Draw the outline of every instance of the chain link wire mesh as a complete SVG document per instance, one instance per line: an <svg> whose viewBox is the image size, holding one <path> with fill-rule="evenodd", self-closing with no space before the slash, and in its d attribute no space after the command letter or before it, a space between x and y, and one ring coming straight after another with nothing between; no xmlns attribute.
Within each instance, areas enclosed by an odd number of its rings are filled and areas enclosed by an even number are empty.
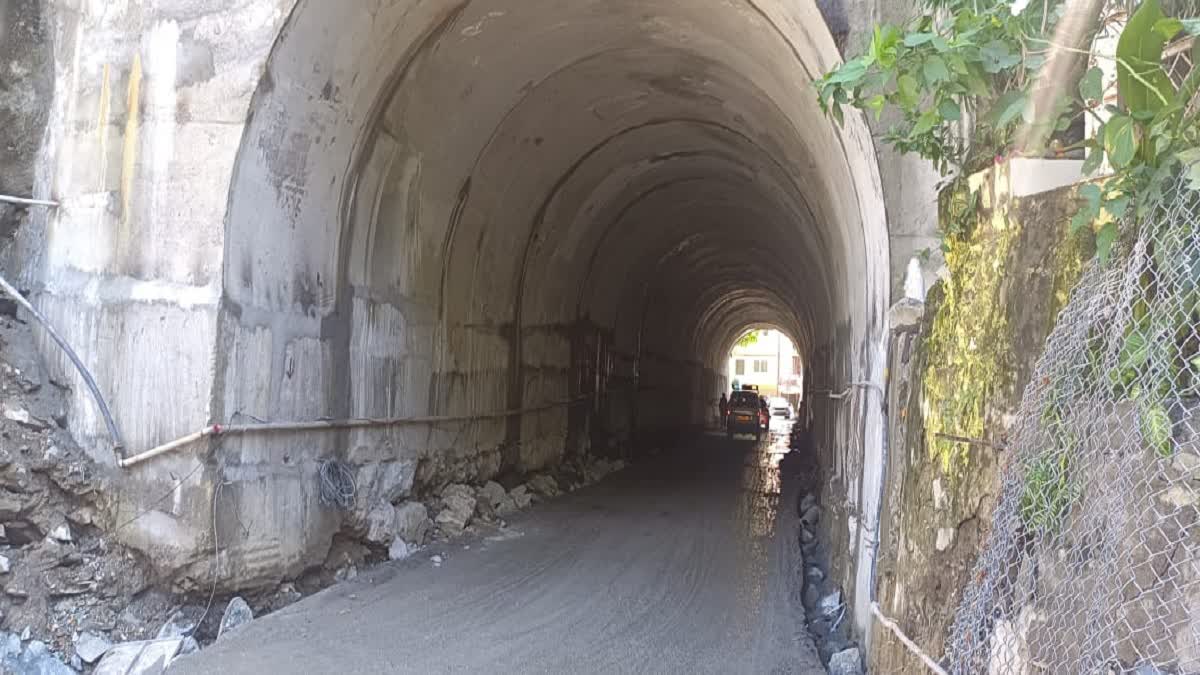
<svg viewBox="0 0 1200 675"><path fill-rule="evenodd" d="M1010 454L991 531L965 591L949 636L945 660L948 672L997 675L1135 673L1139 675L1200 673L1200 195L1180 180L1150 212L1136 241L1118 247L1109 263L1090 267L1062 311L1024 396L1009 441Z"/></svg>

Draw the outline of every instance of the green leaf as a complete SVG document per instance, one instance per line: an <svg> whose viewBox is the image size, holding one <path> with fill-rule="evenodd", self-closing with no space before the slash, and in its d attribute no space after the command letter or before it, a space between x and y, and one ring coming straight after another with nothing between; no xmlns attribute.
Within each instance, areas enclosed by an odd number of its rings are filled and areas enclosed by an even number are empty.
<svg viewBox="0 0 1200 675"><path fill-rule="evenodd" d="M866 64L862 57L846 62L834 70L831 74L828 81L834 84L848 84L856 82L861 79L866 72L867 68Z"/></svg>
<svg viewBox="0 0 1200 675"><path fill-rule="evenodd" d="M840 103L834 102L831 108L831 112L834 119L839 126L843 125L844 121L844 116L842 108Z"/></svg>
<svg viewBox="0 0 1200 675"><path fill-rule="evenodd" d="M1178 158L1181 162L1183 166L1184 175L1189 182L1189 189L1196 191L1200 191L1200 148L1192 148L1178 152Z"/></svg>
<svg viewBox="0 0 1200 675"><path fill-rule="evenodd" d="M989 42L980 48L980 56L984 70L989 73L995 74L1020 62L1020 55L1015 55L1007 43L997 39Z"/></svg>
<svg viewBox="0 0 1200 675"><path fill-rule="evenodd" d="M1174 86L1161 66L1164 39L1162 33L1155 30L1155 25L1164 18L1158 0L1144 0L1128 21L1119 38L1116 52L1117 66L1118 92L1126 107L1131 111L1146 110L1153 112L1168 104L1175 94Z"/></svg>
<svg viewBox="0 0 1200 675"><path fill-rule="evenodd" d="M916 79L908 73L901 74L897 81L898 91L902 104L906 107L911 107L915 105L919 99L919 85Z"/></svg>
<svg viewBox="0 0 1200 675"><path fill-rule="evenodd" d="M880 116L885 103L885 96L878 94L873 96L865 101L865 106L874 113L875 119L878 120Z"/></svg>
<svg viewBox="0 0 1200 675"><path fill-rule="evenodd" d="M890 68L895 65L897 53L897 46L900 40L899 31L893 26L889 25L881 26L876 25L873 38L868 54L872 60L878 63L885 68Z"/></svg>
<svg viewBox="0 0 1200 675"><path fill-rule="evenodd" d="M1155 22L1152 29L1163 37L1164 40L1171 40L1183 27L1182 22L1178 19L1171 17L1166 17Z"/></svg>
<svg viewBox="0 0 1200 675"><path fill-rule="evenodd" d="M1109 120L1105 126L1104 133L1104 143L1105 149L1114 168L1119 169L1125 168L1133 159L1137 149L1136 127L1133 119L1126 116L1117 116Z"/></svg>
<svg viewBox="0 0 1200 675"><path fill-rule="evenodd" d="M946 40L939 35L935 35L931 41L931 43L936 51L944 53L950 49L950 46Z"/></svg>
<svg viewBox="0 0 1200 675"><path fill-rule="evenodd" d="M930 42L934 37L934 33L913 33L904 37L903 42L905 46L912 47L916 47Z"/></svg>
<svg viewBox="0 0 1200 675"><path fill-rule="evenodd" d="M1069 232L1073 234L1086 227L1094 220L1088 216L1086 209L1081 207L1076 212L1071 218L1069 226Z"/></svg>
<svg viewBox="0 0 1200 675"><path fill-rule="evenodd" d="M1172 425L1169 415L1162 405L1156 403L1143 412L1140 425L1143 436L1150 448L1154 450L1157 455L1164 458L1170 457L1173 453Z"/></svg>
<svg viewBox="0 0 1200 675"><path fill-rule="evenodd" d="M1025 94L1019 91L1010 91L1002 95L993 106L991 113L991 117L995 126L1004 126L1017 118L1025 108L1027 101Z"/></svg>
<svg viewBox="0 0 1200 675"><path fill-rule="evenodd" d="M1118 231L1115 222L1110 222L1105 224L1097 234L1096 239L1097 255L1099 260L1102 265L1107 263L1111 255L1113 245L1118 235Z"/></svg>
<svg viewBox="0 0 1200 675"><path fill-rule="evenodd" d="M1089 150L1081 169L1083 176L1089 176L1095 172L1099 167L1104 157L1104 149L1096 147Z"/></svg>
<svg viewBox="0 0 1200 675"><path fill-rule="evenodd" d="M1099 214L1102 196L1102 192L1101 187L1093 183L1089 183L1080 187L1079 192L1080 197L1084 200L1089 213L1093 214L1093 217Z"/></svg>
<svg viewBox="0 0 1200 675"><path fill-rule="evenodd" d="M928 83L933 84L945 81L950 79L950 73L944 60L937 56L932 56L924 63L923 72L925 78Z"/></svg>
<svg viewBox="0 0 1200 675"><path fill-rule="evenodd" d="M957 121L961 119L961 110L959 104L952 100L945 100L940 103L937 110L944 120L949 121Z"/></svg>
<svg viewBox="0 0 1200 675"><path fill-rule="evenodd" d="M1103 95L1103 88L1102 81L1103 71L1098 67L1093 67L1088 70L1080 81L1079 90L1082 98L1086 101L1098 101L1102 99Z"/></svg>
<svg viewBox="0 0 1200 675"><path fill-rule="evenodd" d="M1103 207L1106 212L1115 220L1119 220L1126 214L1130 201L1130 197L1126 195L1121 196L1110 200L1105 201Z"/></svg>
<svg viewBox="0 0 1200 675"><path fill-rule="evenodd" d="M938 124L939 120L937 112L933 110L928 110L921 114L913 128L911 135L918 135L923 134L929 131Z"/></svg>

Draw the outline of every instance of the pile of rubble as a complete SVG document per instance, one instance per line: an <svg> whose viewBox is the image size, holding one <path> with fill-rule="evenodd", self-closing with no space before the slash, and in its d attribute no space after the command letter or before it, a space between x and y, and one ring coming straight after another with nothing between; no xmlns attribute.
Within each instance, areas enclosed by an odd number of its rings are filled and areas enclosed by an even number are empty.
<svg viewBox="0 0 1200 675"><path fill-rule="evenodd" d="M114 495L112 476L86 456L66 431L65 387L50 380L38 359L30 326L19 320L11 300L0 300L0 671L8 673L53 673L85 670L96 644L146 639L171 607L165 595L154 592L150 569L136 552L117 545L105 535L119 525L107 521L108 501Z"/></svg>
<svg viewBox="0 0 1200 675"><path fill-rule="evenodd" d="M848 614L849 609L845 604L842 591L829 575L828 566L829 557L820 538L818 527L823 512L816 493L819 471L801 425L797 424L792 429L791 448L802 452L793 452L791 456L806 459L805 465L792 464L799 475L801 486L809 491L801 498L798 508L801 526L799 541L802 556L804 581L802 599L807 614L810 633L818 649L819 656L831 675L863 675L861 650L855 645Z"/></svg>
<svg viewBox="0 0 1200 675"><path fill-rule="evenodd" d="M172 593L149 574L150 567L137 552L114 543L110 536L125 524L112 522L110 504L117 476L91 460L72 440L66 429L65 387L50 380L41 366L30 326L19 319L12 303L0 298L0 673L55 675L80 672L107 673L159 673L172 659L195 650L256 615L275 611L335 582L355 577L363 564L403 559L432 542L449 540L482 527L506 527L505 519L534 503L586 486L625 466L623 461L578 456L508 487L492 480L481 485L449 484L418 499L357 504L349 518L350 526L336 537L324 565L297 580L242 598L181 597Z"/></svg>
<svg viewBox="0 0 1200 675"><path fill-rule="evenodd" d="M626 466L624 461L590 457L579 457L563 462L551 472L534 474L507 490L500 482L492 480L478 486L456 483L448 484L423 499L406 500L395 503L382 499L373 504L361 505L352 517L349 530L336 538L323 567L298 583L306 591L325 586L332 582L355 578L363 565L387 559L402 560L430 543L452 539L481 527L504 528L507 518L537 502L585 487Z"/></svg>

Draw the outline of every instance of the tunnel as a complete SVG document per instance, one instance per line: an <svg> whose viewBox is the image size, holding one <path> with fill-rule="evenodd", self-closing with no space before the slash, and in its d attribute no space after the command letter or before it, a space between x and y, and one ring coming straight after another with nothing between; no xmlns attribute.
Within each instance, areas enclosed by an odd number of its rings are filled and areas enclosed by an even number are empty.
<svg viewBox="0 0 1200 675"><path fill-rule="evenodd" d="M310 477L321 459L333 456L357 468L359 492L393 495L437 485L535 471L580 453L627 457L713 421L730 348L749 327L774 325L791 337L804 358L816 433L830 469L857 500L883 432L878 401L820 396L882 377L888 285L888 243L879 176L870 135L858 117L839 126L820 113L811 83L841 58L814 3L768 0L685 3L663 0L422 0L343 4L301 0L286 19L254 94L233 173L226 221L212 410L214 420L447 417L471 422L231 439L218 450L232 508L225 559L245 584L256 575L294 574L325 553L341 517L320 505Z"/></svg>

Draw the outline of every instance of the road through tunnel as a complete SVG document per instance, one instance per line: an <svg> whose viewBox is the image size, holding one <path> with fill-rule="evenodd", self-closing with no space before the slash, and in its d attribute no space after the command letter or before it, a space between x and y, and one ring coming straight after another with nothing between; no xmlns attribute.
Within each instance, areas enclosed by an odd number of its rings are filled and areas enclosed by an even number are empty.
<svg viewBox="0 0 1200 675"><path fill-rule="evenodd" d="M356 468L361 498L385 498L453 481L479 482L507 472L532 472L578 453L621 454L648 440L706 423L725 381L729 345L749 326L773 324L794 337L814 387L838 391L849 381L880 381L888 281L887 242L878 173L867 127L855 118L839 128L820 114L809 82L834 64L838 53L815 4L764 0L700 3L647 0L596 3L579 0L416 0L348 5L300 0L282 29L256 93L234 172L227 220L212 418L246 414L275 419L494 415L465 424L359 429L320 437L229 439L220 451L234 509L258 515L239 519L245 540L229 544L228 559L245 577L294 573L321 556L339 522L318 504L310 474L323 458L336 457ZM831 462L856 497L871 434L881 437L878 407L829 401L813 410L821 444L850 458Z"/></svg>

